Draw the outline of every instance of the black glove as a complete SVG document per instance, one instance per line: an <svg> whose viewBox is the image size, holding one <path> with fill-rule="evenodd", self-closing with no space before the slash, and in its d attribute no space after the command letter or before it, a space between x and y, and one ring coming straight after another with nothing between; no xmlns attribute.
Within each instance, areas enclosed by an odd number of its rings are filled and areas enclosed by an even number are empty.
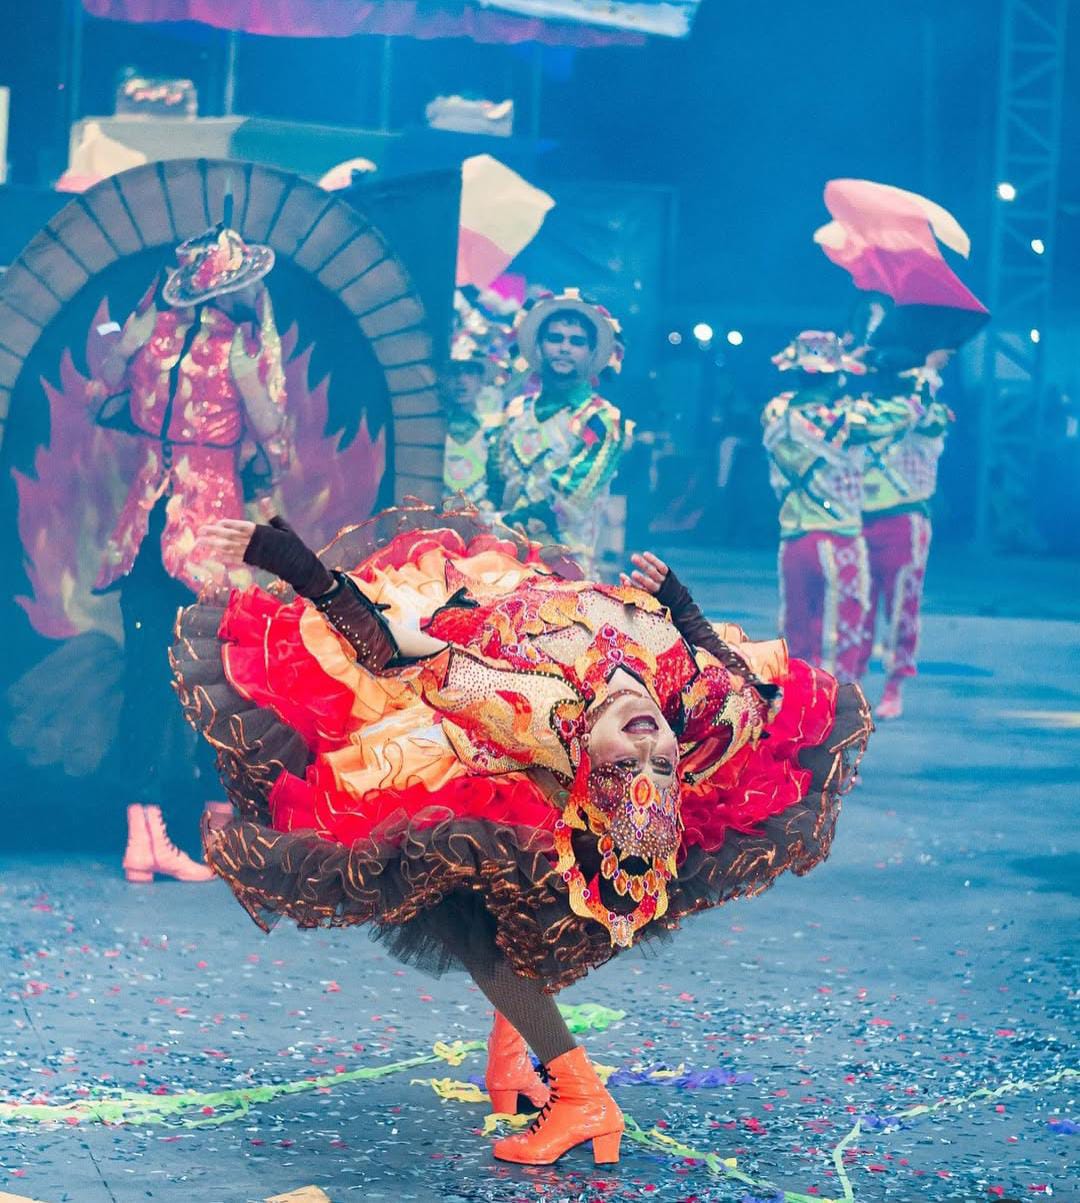
<svg viewBox="0 0 1080 1203"><path fill-rule="evenodd" d="M701 648L715 655L722 655L727 646L721 641L692 598L689 592L670 567L656 595L658 601L670 610L672 622L691 646Z"/></svg>
<svg viewBox="0 0 1080 1203"><path fill-rule="evenodd" d="M674 571L669 570L656 596L658 601L669 609L673 623L688 643L712 654L719 662L751 684L764 699L771 700L779 691L779 686L758 680L747 662L728 644L721 640Z"/></svg>
<svg viewBox="0 0 1080 1203"><path fill-rule="evenodd" d="M244 562L272 573L291 586L298 594L307 598L319 598L335 587L335 580L318 558L282 518L275 516L268 525L257 524L244 555Z"/></svg>

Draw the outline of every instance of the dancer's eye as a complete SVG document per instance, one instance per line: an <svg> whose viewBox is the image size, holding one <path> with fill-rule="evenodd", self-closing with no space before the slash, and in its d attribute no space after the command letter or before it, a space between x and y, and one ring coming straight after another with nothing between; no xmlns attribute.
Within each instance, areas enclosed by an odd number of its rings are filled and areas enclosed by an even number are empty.
<svg viewBox="0 0 1080 1203"><path fill-rule="evenodd" d="M652 764L654 769L661 774L670 775L674 774L674 765L670 760L664 757L653 758Z"/></svg>

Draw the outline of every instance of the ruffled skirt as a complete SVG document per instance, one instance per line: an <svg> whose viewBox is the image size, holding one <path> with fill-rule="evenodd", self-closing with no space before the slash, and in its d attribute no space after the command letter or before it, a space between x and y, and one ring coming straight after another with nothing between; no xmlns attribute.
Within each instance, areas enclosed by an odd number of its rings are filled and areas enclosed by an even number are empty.
<svg viewBox="0 0 1080 1203"><path fill-rule="evenodd" d="M552 833L559 812L529 775L469 776L455 756L435 716L406 679L372 676L353 662L317 611L286 593L249 592L208 596L182 613L173 654L177 690L189 718L216 749L223 783L240 817L204 834L206 859L262 929L285 915L304 927L367 924L398 958L436 973L505 957L519 973L558 991L616 953L606 928L571 911L566 885L555 867ZM872 725L861 691L794 661L782 679L783 702L765 740L738 753L707 785L687 788L683 799L684 840L666 914L643 927L637 942L668 933L694 912L761 891L787 870L803 875L828 855L843 794L849 786ZM534 550L475 533L468 520L421 512L390 514L353 530L323 555L329 565L358 571L370 596L388 605L398 621L424 619L470 581L486 592L506 590L541 567Z"/></svg>

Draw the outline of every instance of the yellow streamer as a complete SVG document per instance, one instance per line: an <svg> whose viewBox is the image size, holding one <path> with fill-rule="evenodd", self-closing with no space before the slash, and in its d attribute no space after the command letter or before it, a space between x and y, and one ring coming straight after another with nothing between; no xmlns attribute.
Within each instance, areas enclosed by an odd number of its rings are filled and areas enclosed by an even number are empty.
<svg viewBox="0 0 1080 1203"><path fill-rule="evenodd" d="M504 1128L518 1129L523 1128L531 1122L532 1114L520 1114L512 1116L491 1113L485 1116L482 1134L486 1137L492 1136Z"/></svg>
<svg viewBox="0 0 1080 1203"><path fill-rule="evenodd" d="M462 1064L468 1054L476 1049L478 1042L466 1042L458 1040L449 1043L438 1041L433 1046L433 1054L447 1061L449 1065L456 1067Z"/></svg>
<svg viewBox="0 0 1080 1203"><path fill-rule="evenodd" d="M470 1082L464 1082L447 1078L440 1079L411 1079L411 1085L429 1085L441 1100L465 1103L481 1103L489 1101L488 1095L476 1085Z"/></svg>

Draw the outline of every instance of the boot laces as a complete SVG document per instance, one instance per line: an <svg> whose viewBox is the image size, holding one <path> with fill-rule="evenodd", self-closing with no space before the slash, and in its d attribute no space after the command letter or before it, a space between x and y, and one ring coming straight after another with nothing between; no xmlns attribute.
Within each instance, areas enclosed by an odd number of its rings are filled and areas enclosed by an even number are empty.
<svg viewBox="0 0 1080 1203"><path fill-rule="evenodd" d="M151 822L152 835L159 838L164 851L175 856L179 856L183 855L178 847L174 844L169 835L163 819L158 823Z"/></svg>
<svg viewBox="0 0 1080 1203"><path fill-rule="evenodd" d="M163 826L161 832L161 842L165 851L174 856L179 856L183 854L173 842L166 831Z"/></svg>
<svg viewBox="0 0 1080 1203"><path fill-rule="evenodd" d="M541 1128L558 1097L557 1087L553 1085L550 1089L549 1099L541 1108L538 1114L528 1128L528 1134L533 1134Z"/></svg>

